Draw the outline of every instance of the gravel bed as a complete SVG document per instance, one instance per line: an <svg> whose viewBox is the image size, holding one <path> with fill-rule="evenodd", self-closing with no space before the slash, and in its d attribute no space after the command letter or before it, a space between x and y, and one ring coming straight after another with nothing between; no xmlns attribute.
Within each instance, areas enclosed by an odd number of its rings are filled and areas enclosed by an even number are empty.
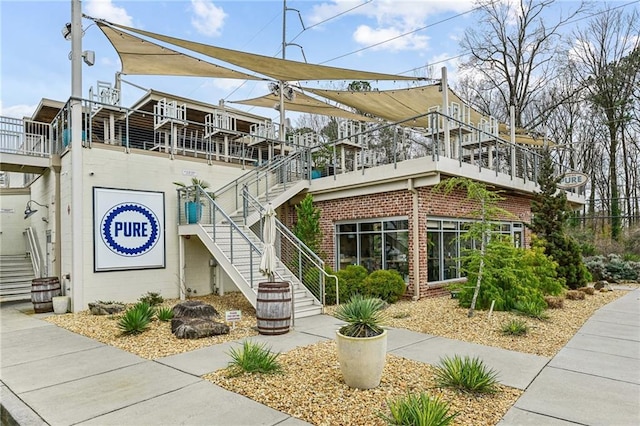
<svg viewBox="0 0 640 426"><path fill-rule="evenodd" d="M425 391L448 402L452 410L460 413L453 423L460 425L495 425L522 393L518 390L504 386L494 395L476 396L437 388L433 383L433 366L388 354L381 385L375 389L366 391L350 389L342 381L333 340L296 349L279 355L278 359L283 366L283 373L274 375L244 375L232 378L227 377L227 370L220 370L203 377L225 388L316 425L371 425L384 424L377 413L385 412L388 400L412 392ZM513 313L477 311L472 318L467 318L467 309L457 307L457 300L448 298L424 299L417 301L402 301L387 307L388 325L440 336L550 357L556 354L597 309L626 294L623 289L610 292L597 292L580 301L565 300L563 309L548 310L549 318L543 321L520 316ZM149 329L140 335L122 336L116 325L120 315L95 316L86 311L80 313L48 316L46 320L59 326L149 359L155 359L212 345L257 335L255 311L240 293L230 293L222 297L210 295L196 298L212 305L224 316L224 310L242 310L242 319L229 334L196 340L178 339L171 334L169 323L153 321ZM530 329L526 336L514 337L503 335L499 328L504 322L516 317L526 321ZM171 307L180 301L168 300L162 305Z"/></svg>

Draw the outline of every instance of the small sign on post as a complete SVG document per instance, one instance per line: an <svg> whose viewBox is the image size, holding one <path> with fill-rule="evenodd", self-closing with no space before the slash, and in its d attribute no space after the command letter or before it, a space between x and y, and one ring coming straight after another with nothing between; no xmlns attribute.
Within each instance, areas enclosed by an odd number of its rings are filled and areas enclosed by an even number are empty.
<svg viewBox="0 0 640 426"><path fill-rule="evenodd" d="M232 311L225 311L225 321L227 322L231 322L232 324L232 328L235 329L235 322L240 321L241 319L241 311L239 310L234 310Z"/></svg>

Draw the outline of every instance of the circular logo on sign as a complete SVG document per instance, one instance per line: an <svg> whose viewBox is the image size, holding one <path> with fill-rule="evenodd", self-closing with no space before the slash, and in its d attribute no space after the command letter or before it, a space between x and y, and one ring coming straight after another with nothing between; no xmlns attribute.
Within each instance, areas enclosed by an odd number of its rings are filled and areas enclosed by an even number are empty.
<svg viewBox="0 0 640 426"><path fill-rule="evenodd" d="M153 248L159 239L159 224L156 215L148 208L142 204L134 203L126 203L117 205L108 210L101 222L101 235L104 242L110 250L119 255L126 256L139 256L147 252Z"/></svg>

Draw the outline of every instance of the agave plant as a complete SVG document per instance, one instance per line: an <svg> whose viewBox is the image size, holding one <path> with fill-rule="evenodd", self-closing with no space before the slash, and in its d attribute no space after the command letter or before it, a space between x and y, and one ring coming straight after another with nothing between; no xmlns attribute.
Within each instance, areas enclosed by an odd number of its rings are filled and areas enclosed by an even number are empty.
<svg viewBox="0 0 640 426"><path fill-rule="evenodd" d="M346 303L338 307L334 315L338 319L348 323L338 330L342 335L350 337L372 337L382 334L384 330L381 326L386 322L386 317L382 311L385 306L385 302L378 298L365 297L361 295L356 294Z"/></svg>

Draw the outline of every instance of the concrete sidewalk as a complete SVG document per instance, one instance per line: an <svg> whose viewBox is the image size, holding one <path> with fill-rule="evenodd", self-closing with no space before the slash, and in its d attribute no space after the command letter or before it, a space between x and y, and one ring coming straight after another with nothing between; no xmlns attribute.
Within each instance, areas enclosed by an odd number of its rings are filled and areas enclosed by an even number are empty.
<svg viewBox="0 0 640 426"><path fill-rule="evenodd" d="M598 310L581 328L578 332L539 374L498 425L596 425L625 426L640 425L640 288Z"/></svg>
<svg viewBox="0 0 640 426"><path fill-rule="evenodd" d="M0 309L1 333L1 404L20 425L60 425L83 424L110 425L149 424L160 425L303 425L307 423L221 388L200 378L204 374L225 367L229 361L228 350L240 342L230 342L151 361L65 330L40 319L46 314L26 315L32 308L30 303L2 305ZM458 341L396 328L389 333L388 350L395 355L434 364L443 356L456 354L478 356L490 367L498 371L500 382L526 391L501 423L505 425L526 424L564 424L560 419L587 424L639 424L639 351L638 332L640 314L639 289L600 310L553 360L543 357ZM265 342L275 351L284 352L333 337L341 322L330 316L321 315L297 320L295 331L279 336L255 336L251 340ZM571 416L567 415L586 404L575 406L575 398L586 401L584 394L590 393L599 400L597 404L589 403L600 415L591 417L588 411ZM595 362L587 362L593 349L605 349ZM559 374L581 375L581 381L571 381ZM601 421L610 411L619 421ZM560 385L570 386L569 400ZM605 368L606 375L593 373L597 368ZM596 386L606 386L604 395Z"/></svg>

